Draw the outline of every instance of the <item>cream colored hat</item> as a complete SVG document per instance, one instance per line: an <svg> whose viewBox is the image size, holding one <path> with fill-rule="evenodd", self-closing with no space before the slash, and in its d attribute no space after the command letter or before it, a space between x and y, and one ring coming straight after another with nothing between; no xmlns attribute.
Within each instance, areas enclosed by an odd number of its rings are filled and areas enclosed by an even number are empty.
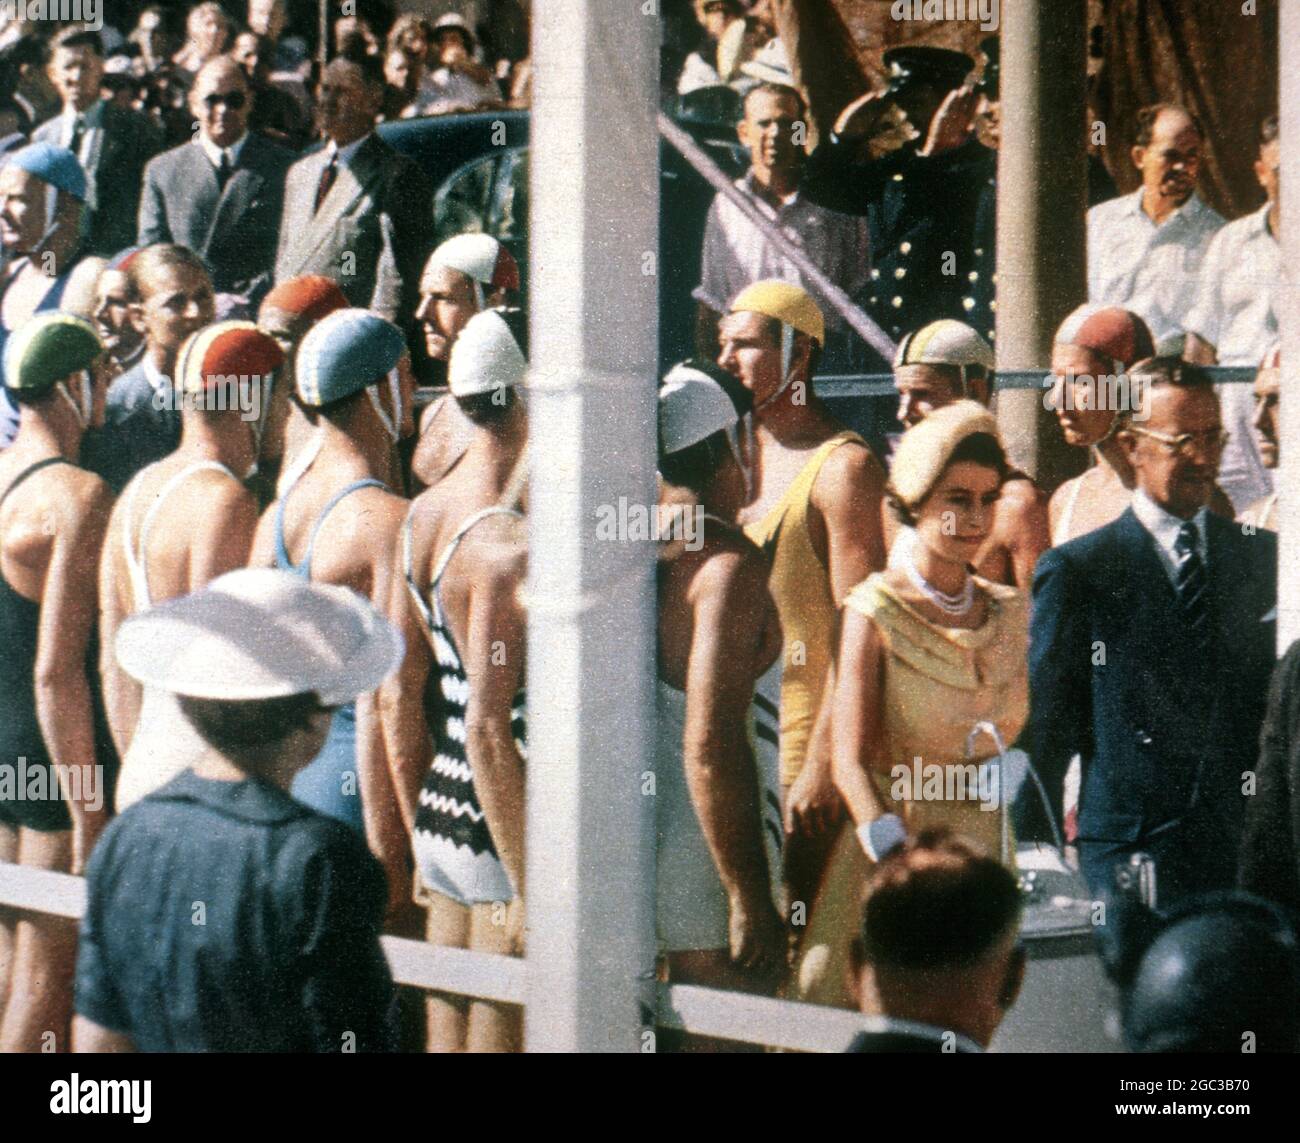
<svg viewBox="0 0 1300 1143"><path fill-rule="evenodd" d="M895 450L891 467L889 484L896 497L911 510L925 500L939 479L958 445L969 436L986 433L999 439L996 417L976 401L961 400L935 410L903 434Z"/></svg>
<svg viewBox="0 0 1300 1143"><path fill-rule="evenodd" d="M265 700L315 692L325 705L338 706L374 689L400 664L404 645L400 634L367 601L347 588L312 583L288 572L269 569L241 569L223 575L198 592L164 603L126 619L114 640L118 661L128 674L143 683L186 697L227 701Z"/></svg>

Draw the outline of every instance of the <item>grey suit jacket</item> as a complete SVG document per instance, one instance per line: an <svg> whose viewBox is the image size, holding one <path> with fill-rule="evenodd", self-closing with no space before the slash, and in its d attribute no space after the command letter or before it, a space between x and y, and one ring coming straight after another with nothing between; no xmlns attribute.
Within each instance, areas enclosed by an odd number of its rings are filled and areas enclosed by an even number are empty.
<svg viewBox="0 0 1300 1143"><path fill-rule="evenodd" d="M139 214L138 245L169 242L187 246L201 256L208 265L216 291L250 295L255 304L269 287L281 222L285 179L295 157L290 151L254 133L249 133L224 190L220 187L216 171L202 146L190 141L153 158L146 168Z"/></svg>
<svg viewBox="0 0 1300 1143"><path fill-rule="evenodd" d="M416 306L419 277L433 241L432 188L427 177L412 163L373 134L358 150L349 165L342 166L319 212L314 211L315 197L328 160L327 148L322 148L297 161L289 171L275 271L276 283L305 274L320 274L335 279L354 306L369 308L402 326L409 322Z"/></svg>
<svg viewBox="0 0 1300 1143"><path fill-rule="evenodd" d="M109 257L135 244L137 215L145 165L163 146L163 132L151 119L140 113L108 104L103 107L102 135L87 173L90 193L82 229L86 253ZM33 134L33 141L60 145L63 123L60 115L39 126Z"/></svg>

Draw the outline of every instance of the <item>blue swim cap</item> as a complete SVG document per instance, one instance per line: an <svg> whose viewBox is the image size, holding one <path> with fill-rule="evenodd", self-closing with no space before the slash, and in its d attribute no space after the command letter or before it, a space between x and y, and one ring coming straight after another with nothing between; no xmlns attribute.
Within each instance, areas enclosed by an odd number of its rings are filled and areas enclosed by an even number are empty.
<svg viewBox="0 0 1300 1143"><path fill-rule="evenodd" d="M87 179L83 168L75 155L66 148L43 142L25 146L9 155L6 165L16 166L84 203L87 197Z"/></svg>
<svg viewBox="0 0 1300 1143"><path fill-rule="evenodd" d="M388 375L398 364L406 349L405 336L394 324L364 309L348 308L335 311L316 324L302 340L297 353L296 384L299 400L308 407L321 407L360 392Z"/></svg>

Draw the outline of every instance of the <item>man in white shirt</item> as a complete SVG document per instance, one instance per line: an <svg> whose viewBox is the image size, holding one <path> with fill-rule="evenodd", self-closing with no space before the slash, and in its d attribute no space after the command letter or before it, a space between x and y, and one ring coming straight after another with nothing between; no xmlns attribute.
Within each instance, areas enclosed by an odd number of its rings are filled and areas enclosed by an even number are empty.
<svg viewBox="0 0 1300 1143"><path fill-rule="evenodd" d="M866 219L840 214L814 204L798 191L805 152L795 139L796 125L804 121L805 105L799 91L781 84L762 83L746 95L744 117L737 128L739 139L750 150L751 168L736 184L749 198L759 213L774 222L834 283L851 295L865 284L869 273L869 233ZM693 293L698 303L697 340L701 354L716 355L718 316L728 311L731 300L753 282L768 279L783 279L807 289L827 317L827 330L832 339L843 324L827 301L726 196L717 195L708 213L703 244L700 284Z"/></svg>
<svg viewBox="0 0 1300 1143"><path fill-rule="evenodd" d="M1254 172L1268 199L1260 209L1223 227L1213 238L1201 266L1198 291L1194 307L1186 317L1187 341L1183 356L1198 364L1256 367L1280 335L1274 302L1282 276L1278 183L1280 158L1277 116L1271 116L1261 124L1259 152ZM1255 402L1245 384L1226 384L1218 386L1224 423L1231 435L1223 455L1219 481L1239 512L1273 491L1273 478L1262 460L1252 428Z"/></svg>
<svg viewBox="0 0 1300 1143"><path fill-rule="evenodd" d="M719 41L730 24L744 14L739 0L694 0L693 6L695 18L703 32L704 41L698 48L687 55L678 82L678 95L685 95L700 88L719 85L725 82L717 67L717 53Z"/></svg>
<svg viewBox="0 0 1300 1143"><path fill-rule="evenodd" d="M1139 111L1137 139L1131 157L1143 177L1140 190L1099 204L1088 212L1088 268L1089 302L1130 309L1145 320L1161 352L1178 351L1184 332L1184 318L1197 296L1199 268L1214 235L1224 224L1224 219L1195 193L1205 134L1196 116L1173 104L1156 104Z"/></svg>

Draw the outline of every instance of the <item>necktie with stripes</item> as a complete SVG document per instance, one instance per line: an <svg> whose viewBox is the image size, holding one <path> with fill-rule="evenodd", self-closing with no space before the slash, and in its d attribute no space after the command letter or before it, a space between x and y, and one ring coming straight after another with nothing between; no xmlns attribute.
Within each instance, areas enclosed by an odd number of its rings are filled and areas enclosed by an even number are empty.
<svg viewBox="0 0 1300 1143"><path fill-rule="evenodd" d="M1174 547L1177 560L1175 583L1179 604L1189 631L1195 643L1203 646L1208 640L1207 573L1198 549L1199 532L1194 521L1185 521L1180 527Z"/></svg>

